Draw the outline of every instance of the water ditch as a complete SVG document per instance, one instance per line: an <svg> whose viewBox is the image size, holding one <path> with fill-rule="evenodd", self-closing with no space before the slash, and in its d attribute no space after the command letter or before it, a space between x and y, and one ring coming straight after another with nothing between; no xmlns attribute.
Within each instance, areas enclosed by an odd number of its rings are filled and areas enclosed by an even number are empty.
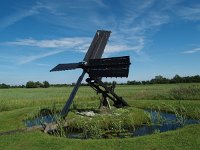
<svg viewBox="0 0 200 150"><path fill-rule="evenodd" d="M186 125L195 124L196 124L200 123L200 121L195 119L187 118L184 116L178 116L172 113L166 112L161 112L153 110L144 110L149 113L150 113L151 120L151 124L149 125L144 125L137 128L136 129L133 133L133 136L140 136L157 133L160 132L164 132L172 130L175 130L182 127Z"/></svg>
<svg viewBox="0 0 200 150"><path fill-rule="evenodd" d="M171 130L175 130L184 126L187 125L200 123L200 120L199 120L188 118L182 115L173 114L173 113L159 111L153 110L144 110L145 112L149 114L151 119L151 123L149 124L145 124L135 128L133 131L125 131L127 130L119 131L108 131L104 132L107 134L102 134L101 137L104 138L115 137L119 138L132 137L142 136L147 135L154 134L162 132L170 131ZM36 118L32 120L26 120L25 123L26 127L32 127L40 125L48 124L56 121L56 118L51 115L46 115L48 116L44 116ZM82 139L89 138L91 137L85 137L83 133L79 131L80 132L68 132L66 127L65 129L66 133L66 137L71 138ZM46 132L54 136L54 130L58 130L54 128L49 130Z"/></svg>

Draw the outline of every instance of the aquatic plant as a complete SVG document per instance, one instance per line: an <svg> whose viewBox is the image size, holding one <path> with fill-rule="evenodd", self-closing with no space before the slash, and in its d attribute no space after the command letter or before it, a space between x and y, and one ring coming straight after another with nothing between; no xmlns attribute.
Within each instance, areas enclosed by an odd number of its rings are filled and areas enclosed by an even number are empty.
<svg viewBox="0 0 200 150"><path fill-rule="evenodd" d="M157 106L157 109L151 109L149 115L148 115L150 119L150 122L146 122L149 124L146 124L150 126L155 125L162 125L165 121L166 123L166 119L160 114L162 113L160 108L161 107Z"/></svg>
<svg viewBox="0 0 200 150"><path fill-rule="evenodd" d="M159 129L155 129L153 132L153 134L157 134L161 132L160 131Z"/></svg>
<svg viewBox="0 0 200 150"><path fill-rule="evenodd" d="M185 125L185 122L187 118L187 114L186 116L187 112L186 108L182 105L181 105L177 108L173 106L171 106L171 111L175 114L176 118L176 123L180 124L181 125Z"/></svg>
<svg viewBox="0 0 200 150"><path fill-rule="evenodd" d="M90 138L101 138L102 136L102 130L100 126L99 128L98 122L93 122L87 123L89 122L84 122L83 132L83 136L85 139Z"/></svg>

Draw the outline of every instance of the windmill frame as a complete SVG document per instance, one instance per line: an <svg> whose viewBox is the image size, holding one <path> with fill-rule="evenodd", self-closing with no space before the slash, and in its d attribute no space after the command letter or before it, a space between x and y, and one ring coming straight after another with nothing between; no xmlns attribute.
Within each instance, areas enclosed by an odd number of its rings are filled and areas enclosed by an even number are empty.
<svg viewBox="0 0 200 150"><path fill-rule="evenodd" d="M90 87L92 87L97 93L101 93L103 98L103 106L108 106L107 99L108 98L113 101L113 106L117 107L118 108L126 106L129 106L127 102L121 97L116 94L113 89L108 87L105 83L102 82L102 78L105 77L128 77L129 71L130 61L130 57L128 56L116 57L105 58L101 58L108 40L111 33L111 31L101 30L97 30L97 31L89 48L82 62L77 63L59 64L56 66L51 70L49 71L59 71L70 70L79 68L83 69L83 71L76 83L66 103L61 112L61 116L66 117L69 111L69 109L77 92L86 73L90 76L86 80L86 81Z"/></svg>

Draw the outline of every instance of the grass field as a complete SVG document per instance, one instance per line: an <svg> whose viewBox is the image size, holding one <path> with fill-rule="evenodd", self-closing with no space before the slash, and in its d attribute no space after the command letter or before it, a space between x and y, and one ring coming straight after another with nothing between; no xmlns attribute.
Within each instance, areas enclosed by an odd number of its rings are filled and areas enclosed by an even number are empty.
<svg viewBox="0 0 200 150"><path fill-rule="evenodd" d="M94 139L82 140L62 138L55 137L42 133L38 131L22 133L17 133L9 135L4 135L0 136L0 149L51 149L199 149L200 145L200 140L199 136L200 130L200 125L190 125L178 130L135 138L117 139L100 139L96 140ZM200 84L166 84L162 85L129 85L117 86L116 93L124 98L134 109L141 108L150 108L163 110L172 112L182 107L184 107L186 115L193 118L200 119ZM72 89L72 87L60 88L34 89L0 89L0 132L22 128L25 126L22 120L37 113L42 108L56 106L58 110L62 108ZM97 109L99 105L99 96L89 87L85 86L80 88L75 98L74 105L80 109Z"/></svg>

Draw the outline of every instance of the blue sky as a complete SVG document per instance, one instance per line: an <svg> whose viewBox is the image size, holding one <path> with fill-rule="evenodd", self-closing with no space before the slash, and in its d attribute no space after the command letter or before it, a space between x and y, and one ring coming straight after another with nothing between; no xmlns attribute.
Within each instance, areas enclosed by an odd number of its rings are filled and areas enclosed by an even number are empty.
<svg viewBox="0 0 200 150"><path fill-rule="evenodd" d="M76 70L61 72L49 72L49 70L59 63L64 63L77 62L82 60L90 44L97 29L104 29L113 31L105 50L103 57L121 56L130 55L131 61L130 73L128 78L113 79L106 79L109 81L115 80L119 82L124 82L128 80L147 80L152 78L156 75L160 75L171 78L176 74L184 76L200 74L200 0L75 0L71 1L67 0L21 0L17 1L11 0L0 0L0 83L15 84L25 84L28 80L39 81L47 80L51 83L71 83L76 81L76 79L80 74L82 70Z"/></svg>

